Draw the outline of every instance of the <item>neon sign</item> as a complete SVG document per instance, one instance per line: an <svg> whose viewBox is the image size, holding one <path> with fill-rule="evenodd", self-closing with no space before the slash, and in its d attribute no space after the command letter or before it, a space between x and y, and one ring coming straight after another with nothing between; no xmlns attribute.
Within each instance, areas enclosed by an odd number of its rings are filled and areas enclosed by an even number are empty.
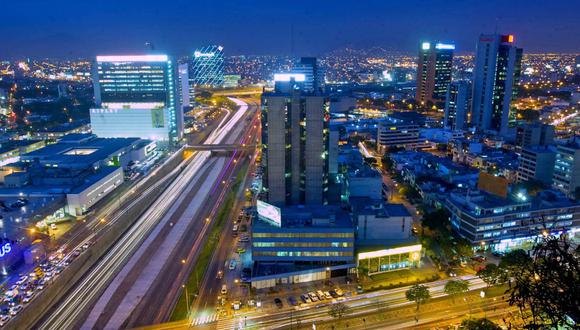
<svg viewBox="0 0 580 330"><path fill-rule="evenodd" d="M3 257L12 251L12 247L10 242L3 244L0 250L0 257Z"/></svg>

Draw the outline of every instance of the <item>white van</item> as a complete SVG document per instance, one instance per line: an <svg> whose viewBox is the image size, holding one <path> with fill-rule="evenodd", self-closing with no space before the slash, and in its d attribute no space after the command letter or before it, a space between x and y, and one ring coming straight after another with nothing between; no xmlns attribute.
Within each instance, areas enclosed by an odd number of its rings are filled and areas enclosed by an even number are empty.
<svg viewBox="0 0 580 330"><path fill-rule="evenodd" d="M222 285L221 292L222 295L226 295L227 293L227 287L224 283L224 285Z"/></svg>

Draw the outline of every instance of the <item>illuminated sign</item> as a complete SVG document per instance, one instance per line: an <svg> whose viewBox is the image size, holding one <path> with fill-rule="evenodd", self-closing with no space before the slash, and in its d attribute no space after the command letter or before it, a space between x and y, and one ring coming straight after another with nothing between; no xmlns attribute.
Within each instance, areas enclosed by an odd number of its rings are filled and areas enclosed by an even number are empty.
<svg viewBox="0 0 580 330"><path fill-rule="evenodd" d="M10 242L3 244L0 250L0 257L3 257L12 251L11 243Z"/></svg>
<svg viewBox="0 0 580 330"><path fill-rule="evenodd" d="M383 257L391 255L396 255L406 253L416 253L420 252L422 248L421 243L416 245L408 246L396 248L380 250L370 252L360 253L358 255L358 260L374 258Z"/></svg>
<svg viewBox="0 0 580 330"><path fill-rule="evenodd" d="M304 82L305 80L305 76L304 74L296 73L277 73L279 74L274 74L274 81L287 82L291 80L293 80L297 82Z"/></svg>
<svg viewBox="0 0 580 330"><path fill-rule="evenodd" d="M435 46L436 49L445 50L453 50L455 49L455 45L453 44L437 43Z"/></svg>
<svg viewBox="0 0 580 330"><path fill-rule="evenodd" d="M213 52L208 53L204 53L200 51L196 51L195 50L194 55L196 58L199 57L214 57L215 55L215 53Z"/></svg>
<svg viewBox="0 0 580 330"><path fill-rule="evenodd" d="M96 58L97 62L164 62L168 61L168 55L114 55L112 56L97 56Z"/></svg>
<svg viewBox="0 0 580 330"><path fill-rule="evenodd" d="M423 42L422 45L422 49L425 50L429 50L431 46L429 42Z"/></svg>
<svg viewBox="0 0 580 330"><path fill-rule="evenodd" d="M281 227L281 210L277 207L259 200L257 200L257 209L258 215L260 219L268 222L269 223L278 227Z"/></svg>

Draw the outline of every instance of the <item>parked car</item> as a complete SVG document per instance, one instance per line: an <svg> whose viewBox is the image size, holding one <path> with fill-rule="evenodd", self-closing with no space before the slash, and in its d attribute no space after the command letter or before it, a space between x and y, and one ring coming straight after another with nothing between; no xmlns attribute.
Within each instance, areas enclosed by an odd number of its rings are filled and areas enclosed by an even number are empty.
<svg viewBox="0 0 580 330"><path fill-rule="evenodd" d="M302 294L300 297L303 302L306 303L311 303L312 301L308 295L306 295Z"/></svg>
<svg viewBox="0 0 580 330"><path fill-rule="evenodd" d="M275 298L274 301L277 307L281 309L283 307L283 303L282 302L279 298Z"/></svg>
<svg viewBox="0 0 580 330"><path fill-rule="evenodd" d="M291 303L289 304L293 306L297 306L298 304L297 300L292 296L291 296L289 297L288 298L288 302Z"/></svg>
<svg viewBox="0 0 580 330"><path fill-rule="evenodd" d="M314 292L309 292L308 294L312 301L315 302L319 300L317 296Z"/></svg>

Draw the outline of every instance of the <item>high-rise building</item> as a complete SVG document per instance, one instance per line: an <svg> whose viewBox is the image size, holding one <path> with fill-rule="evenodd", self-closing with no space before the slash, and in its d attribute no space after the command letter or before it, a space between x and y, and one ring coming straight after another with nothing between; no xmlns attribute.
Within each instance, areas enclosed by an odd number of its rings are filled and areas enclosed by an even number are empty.
<svg viewBox="0 0 580 330"><path fill-rule="evenodd" d="M191 94L193 87L190 86L189 77L189 67L188 63L180 63L178 66L177 94L179 98L179 103L183 111L191 106Z"/></svg>
<svg viewBox="0 0 580 330"><path fill-rule="evenodd" d="M510 35L489 35L481 34L477 46L473 84L472 111L472 122L478 131L494 134L507 135L510 127L515 127L515 112L511 107L511 101L517 93L517 84L520 78L521 69L522 49L514 46L514 37Z"/></svg>
<svg viewBox="0 0 580 330"><path fill-rule="evenodd" d="M417 75L416 101L423 105L430 102L436 105L441 105L445 100L448 87L451 81L451 77L453 54L455 48L455 44L437 42L433 43L429 42L422 42L419 52Z"/></svg>
<svg viewBox="0 0 580 330"><path fill-rule="evenodd" d="M176 93L173 62L165 55L115 55L113 56L97 56L94 68L94 88L96 107L90 110L90 117L93 133L100 137L137 137L160 141L176 142L181 139L183 128L183 115L176 104Z"/></svg>
<svg viewBox="0 0 580 330"><path fill-rule="evenodd" d="M519 151L523 148L533 146L545 146L553 144L554 126L546 124L539 122L529 123L517 126L516 131L516 141L515 139L516 150Z"/></svg>
<svg viewBox="0 0 580 330"><path fill-rule="evenodd" d="M554 168L553 181L554 188L563 191L568 197L577 198L580 194L580 139L576 137L576 139L564 145L558 145Z"/></svg>
<svg viewBox="0 0 580 330"><path fill-rule="evenodd" d="M465 81L450 82L446 95L444 118L444 126L449 129L454 130L463 130L467 128L468 116L471 98L471 86L469 82Z"/></svg>
<svg viewBox="0 0 580 330"><path fill-rule="evenodd" d="M224 55L222 46L214 45L207 46L196 49L193 55L192 64L190 74L190 79L192 86L219 88L223 86L224 82Z"/></svg>
<svg viewBox="0 0 580 330"><path fill-rule="evenodd" d="M263 182L268 202L277 206L302 204L319 205L326 204L328 188L329 156L329 102L327 97L319 94L307 94L296 88L286 88L263 94L262 99L262 144L263 148L262 161L264 168ZM294 79L290 79L287 83L278 87L287 87ZM285 76L277 76L282 79L288 78ZM299 75L302 81L303 76Z"/></svg>
<svg viewBox="0 0 580 330"><path fill-rule="evenodd" d="M304 91L310 93L315 92L319 92L324 86L324 72L318 63L317 59L314 57L302 57L299 62L294 65L292 72L298 74L303 74L305 78L303 87Z"/></svg>

